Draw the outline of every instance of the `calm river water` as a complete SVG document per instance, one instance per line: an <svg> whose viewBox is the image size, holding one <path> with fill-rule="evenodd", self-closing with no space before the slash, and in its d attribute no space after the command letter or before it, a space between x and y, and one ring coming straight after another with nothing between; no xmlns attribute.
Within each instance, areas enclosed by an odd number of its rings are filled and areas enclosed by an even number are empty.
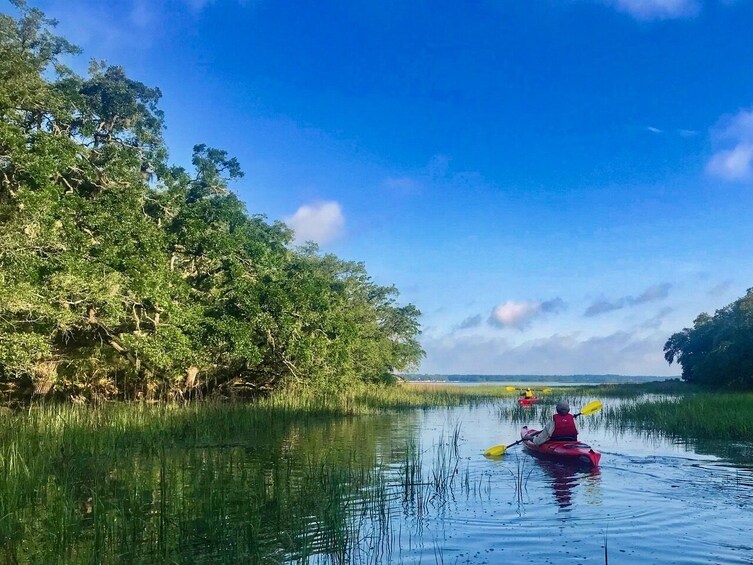
<svg viewBox="0 0 753 565"><path fill-rule="evenodd" d="M753 473L750 446L706 445L702 449L691 444L626 432L615 433L582 417L580 439L603 453L599 470L580 471L535 459L518 446L510 449L500 461L487 461L479 452L493 444L508 444L519 438L520 425L501 418L499 408L482 407L420 412L418 424L423 448L435 445L444 432L457 424L461 427L459 450L471 480L484 484L481 494L453 497L441 508L427 513L413 542L406 545L404 536L399 562L488 563L605 563L605 542L609 563L660 563L664 564L753 563ZM522 476L522 488L515 487ZM410 514L403 518L410 525Z"/></svg>

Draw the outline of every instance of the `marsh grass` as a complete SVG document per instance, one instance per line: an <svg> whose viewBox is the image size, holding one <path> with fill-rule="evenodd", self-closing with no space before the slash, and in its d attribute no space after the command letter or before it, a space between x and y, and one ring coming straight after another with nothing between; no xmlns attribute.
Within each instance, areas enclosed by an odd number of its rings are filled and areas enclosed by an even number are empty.
<svg viewBox="0 0 753 565"><path fill-rule="evenodd" d="M519 457L516 457L516 466L515 471L508 469L513 478L515 497L518 506L522 506L524 499L524 494L527 490L527 484L533 470L526 467L526 460Z"/></svg>
<svg viewBox="0 0 753 565"><path fill-rule="evenodd" d="M563 395L579 397L636 398L646 395L679 395L696 393L700 391L696 386L683 382L678 379L671 379L667 380L638 383L606 384L555 388L549 393L549 397Z"/></svg>
<svg viewBox="0 0 753 565"><path fill-rule="evenodd" d="M663 383L652 383L637 385L603 385L596 387L585 387L558 389L546 400L540 404L528 407L507 404L501 405L499 413L502 419L522 424L545 424L551 416L555 399L562 398L569 400L573 413L593 399L605 399L603 409L597 413L578 418L578 426L582 429L606 428L618 431L630 430L649 435L660 435L680 439L753 441L753 393L730 393L704 392L683 383L671 381ZM615 402L608 402L613 397Z"/></svg>
<svg viewBox="0 0 753 565"><path fill-rule="evenodd" d="M605 426L617 429L629 428L651 432L655 431L674 438L714 439L727 440L753 440L753 393L724 394L720 393L698 393L693 395L623 403L614 407L606 406L598 420Z"/></svg>
<svg viewBox="0 0 753 565"><path fill-rule="evenodd" d="M181 561L192 555L230 562L281 562L291 558L302 560L325 549L345 564L361 542L361 533L353 531L349 505L355 493L368 492L358 499L368 506L383 503L373 443L355 442L346 454L332 451L327 433L303 438L300 431L318 421L325 430L334 425L322 417L327 409L307 414L301 405L283 405L278 398L251 405L112 405L100 406L40 405L18 414L2 416L0 435L0 562L56 562Z"/></svg>
<svg viewBox="0 0 753 565"><path fill-rule="evenodd" d="M202 559L217 562L303 562L368 563L393 552L401 537L392 514L400 499L417 522L445 504L460 482L460 426L441 436L426 454L414 440L406 446L400 478L384 471L400 463L400 456L379 447L390 441L389 411L410 423L413 408L490 402L481 391L434 390L430 391L374 389L331 397L280 394L249 404L111 404L88 406L37 404L14 414L6 412L0 416L0 563L178 562ZM480 481L473 492L482 492Z"/></svg>

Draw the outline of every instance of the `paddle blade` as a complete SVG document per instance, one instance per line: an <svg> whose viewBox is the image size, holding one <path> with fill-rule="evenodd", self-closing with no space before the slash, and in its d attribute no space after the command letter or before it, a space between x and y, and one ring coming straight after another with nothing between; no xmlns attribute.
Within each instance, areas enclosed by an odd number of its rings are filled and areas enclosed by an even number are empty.
<svg viewBox="0 0 753 565"><path fill-rule="evenodd" d="M585 406L581 409L580 414L585 415L589 415L601 410L603 406L601 400L595 400L590 402Z"/></svg>
<svg viewBox="0 0 753 565"><path fill-rule="evenodd" d="M514 391L515 389L515 387L511 386L507 386L506 385L505 390L510 391Z"/></svg>
<svg viewBox="0 0 753 565"><path fill-rule="evenodd" d="M552 389L550 388L545 388L541 391L545 393L551 392Z"/></svg>
<svg viewBox="0 0 753 565"><path fill-rule="evenodd" d="M482 454L486 457L499 457L503 455L506 451L507 447L503 445L500 445L489 448Z"/></svg>

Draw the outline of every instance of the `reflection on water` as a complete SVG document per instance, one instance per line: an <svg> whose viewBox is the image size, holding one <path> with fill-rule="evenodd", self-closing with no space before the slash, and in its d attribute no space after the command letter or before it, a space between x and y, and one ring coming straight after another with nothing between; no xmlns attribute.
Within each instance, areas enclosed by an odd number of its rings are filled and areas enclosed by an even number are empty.
<svg viewBox="0 0 753 565"><path fill-rule="evenodd" d="M569 511L573 503L573 491L578 488L583 489L585 502L591 504L601 504L601 498L600 484L601 472L599 467L586 470L573 466L545 460L535 459L535 463L545 472L549 479L555 500L560 509L564 511Z"/></svg>

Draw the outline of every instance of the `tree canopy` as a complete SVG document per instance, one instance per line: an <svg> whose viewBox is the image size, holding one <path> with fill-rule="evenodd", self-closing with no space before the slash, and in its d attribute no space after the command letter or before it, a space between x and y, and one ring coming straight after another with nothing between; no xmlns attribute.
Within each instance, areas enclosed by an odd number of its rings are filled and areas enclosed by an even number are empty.
<svg viewBox="0 0 753 565"><path fill-rule="evenodd" d="M122 68L93 61L85 78L60 64L59 56L78 53L77 48L52 32L55 23L21 0L14 0L20 17L0 16L0 384L9 391L57 391L70 396L165 397L191 390L208 391L229 388L263 391L292 381L320 388L342 387L358 381L375 382L415 365L424 354L418 342L420 313L413 305L399 306L395 287L375 285L362 264L320 254L316 246L294 247L290 228L249 211L228 185L243 176L238 162L222 150L196 144L191 171L171 164L163 138L163 115L157 106L162 93L128 77Z"/></svg>
<svg viewBox="0 0 753 565"><path fill-rule="evenodd" d="M717 310L713 317L703 312L694 321L694 325L670 336L664 347L665 358L670 365L676 360L682 367L682 379L688 382L712 388L753 389L753 287L745 295L722 309Z"/></svg>

